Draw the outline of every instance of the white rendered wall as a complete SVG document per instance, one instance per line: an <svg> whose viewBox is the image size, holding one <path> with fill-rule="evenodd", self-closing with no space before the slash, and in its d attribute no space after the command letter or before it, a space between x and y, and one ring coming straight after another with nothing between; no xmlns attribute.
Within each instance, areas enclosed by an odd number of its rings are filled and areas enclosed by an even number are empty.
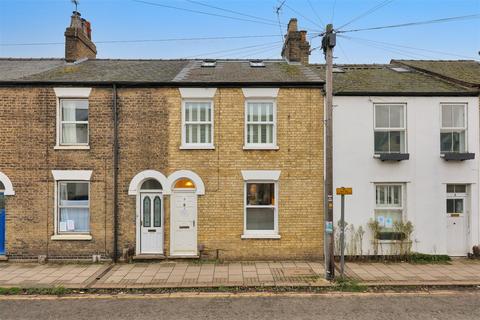
<svg viewBox="0 0 480 320"><path fill-rule="evenodd" d="M374 183L386 182L396 182L405 183L405 217L413 223L415 230L413 236L413 251L432 254L446 254L447 246L446 183L469 184L469 220L468 248L479 244L479 162L479 97L344 97L336 96L334 100L334 151L333 155L334 169L334 187L353 187L353 195L346 198L346 221L356 227L361 226L366 230L363 242L363 254L373 254L372 237L367 224L370 219L374 219L375 197ZM411 159L398 162L381 161L374 158L373 104L386 102L393 103L405 103L407 110L407 150ZM440 156L440 130L441 110L439 105L443 102L467 103L468 114L467 151L475 154L475 159L466 161L444 161ZM334 196L334 226L340 218L340 196ZM385 243L381 247L387 252L389 244Z"/></svg>

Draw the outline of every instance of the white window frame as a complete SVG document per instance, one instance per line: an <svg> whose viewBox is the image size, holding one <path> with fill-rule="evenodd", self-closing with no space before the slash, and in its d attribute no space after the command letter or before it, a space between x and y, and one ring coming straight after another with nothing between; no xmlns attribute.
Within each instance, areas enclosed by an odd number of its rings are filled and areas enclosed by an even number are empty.
<svg viewBox="0 0 480 320"><path fill-rule="evenodd" d="M51 240L92 240L91 231L91 185L90 181L91 179L92 171L86 170L52 170L52 174L54 178L55 182L54 187L54 233L51 237ZM90 231L87 233L82 233L78 232L72 233L59 232L59 188L58 186L60 182L84 182L88 183L89 191L89 203Z"/></svg>
<svg viewBox="0 0 480 320"><path fill-rule="evenodd" d="M377 210L387 211L391 210L392 211L401 211L402 222L405 222L406 220L405 203L406 205L406 187L404 183L384 183L378 182L380 183L374 183L374 190L375 194L374 203L374 220L377 221L376 214ZM386 186L399 186L400 188L400 206L379 206L377 203L377 187L384 187ZM393 241L391 240L379 240L382 241Z"/></svg>
<svg viewBox="0 0 480 320"><path fill-rule="evenodd" d="M244 239L280 239L278 224L278 181L276 180L244 180L244 196L243 194L244 202L244 232L241 238ZM247 230L247 208L274 208L274 230ZM252 183L265 184L274 184L274 205L247 205L247 193L248 195L247 185Z"/></svg>
<svg viewBox="0 0 480 320"><path fill-rule="evenodd" d="M90 149L90 139L89 141L90 133L90 104L88 108L89 114L89 119L87 127L87 144L62 144L61 139L62 135L61 134L61 100L65 99L80 100L88 100L92 89L87 87L76 88L74 87L55 87L54 90L57 99L56 100L56 144L54 149L65 149L82 150L86 150Z"/></svg>
<svg viewBox="0 0 480 320"><path fill-rule="evenodd" d="M268 98L246 98L245 101L245 106L244 115L245 119L244 124L244 150L278 150L279 148L277 144L277 104L276 99ZM272 103L273 109L273 121L261 122L248 122L248 107L250 103ZM248 143L248 125L250 124L269 125L273 125L272 135L272 143Z"/></svg>
<svg viewBox="0 0 480 320"><path fill-rule="evenodd" d="M181 123L182 127L181 136L181 145L180 149L214 149L214 114L214 104L213 99L200 98L198 99L182 99L181 116ZM210 124L210 143L187 143L186 128L187 124ZM186 103L195 103L205 103L210 103L210 121L203 121L187 122L185 118L186 114Z"/></svg>
<svg viewBox="0 0 480 320"><path fill-rule="evenodd" d="M373 148L374 154L376 155L383 154L375 150L375 133L377 132L404 131L405 150L398 152L400 153L408 153L408 149L407 128L407 104L405 103L391 102L393 103L373 103L373 117L374 117L373 121L374 135L373 140L374 138ZM403 106L403 117L404 123L402 128L380 127L377 128L376 123L376 106L390 106L392 105L399 106ZM389 145L389 151L384 154L398 153L396 152L391 152Z"/></svg>
<svg viewBox="0 0 480 320"><path fill-rule="evenodd" d="M467 115L468 109L468 103L456 102L449 103L445 102L441 102L443 103L440 103L440 153L445 155L446 151L441 150L442 146L441 145L441 134L445 132L460 131L464 131L465 136L464 147L465 153L469 152L468 151L468 113ZM459 106L463 106L464 110L464 127L443 127L443 106L445 106L446 105ZM449 151L455 153L457 152L455 151Z"/></svg>
<svg viewBox="0 0 480 320"><path fill-rule="evenodd" d="M58 181L56 182L57 186L57 200L56 204L57 208L57 215L56 217L57 221L57 225L56 234L61 235L75 235L90 234L90 220L89 218L89 231L84 232L66 231L60 231L59 229L60 217L60 212L62 208L84 208L82 209L88 208L88 213L90 219L90 181L68 180L61 180L63 181ZM61 206L60 203L61 202L60 195L60 190L59 186L62 184L69 184L72 183L80 183L87 184L88 186L88 206Z"/></svg>

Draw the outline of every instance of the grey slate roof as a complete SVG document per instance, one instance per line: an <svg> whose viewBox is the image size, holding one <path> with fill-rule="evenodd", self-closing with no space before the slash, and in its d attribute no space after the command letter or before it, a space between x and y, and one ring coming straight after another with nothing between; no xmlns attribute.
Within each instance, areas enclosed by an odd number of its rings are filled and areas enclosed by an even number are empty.
<svg viewBox="0 0 480 320"><path fill-rule="evenodd" d="M366 65L358 64L356 65L337 65L336 67L345 72L334 73L334 94L337 95L437 95L476 95L479 91L461 85L419 72L408 67L408 72L397 72L391 68L400 66L393 64L368 64ZM321 76L325 71L325 65L312 65Z"/></svg>
<svg viewBox="0 0 480 320"><path fill-rule="evenodd" d="M24 64L28 61L23 59L0 59L0 67L10 70L7 75L0 74L0 81L31 82L54 83L110 83L114 82L125 83L159 83L177 85L188 83L216 84L221 83L283 83L287 84L302 83L322 85L322 79L305 66L289 64L282 60L264 60L265 67L251 68L249 60L218 60L215 68L202 67L202 60L112 60L106 59L88 60L72 64L57 59L45 60L29 60L28 73L15 72L15 70L28 69Z"/></svg>
<svg viewBox="0 0 480 320"><path fill-rule="evenodd" d="M480 62L473 60L392 60L392 63L397 63L412 67L418 70L433 74L468 85L476 86L480 86Z"/></svg>
<svg viewBox="0 0 480 320"><path fill-rule="evenodd" d="M32 76L39 73L55 68L64 64L64 59L19 59L15 58L10 59L6 58L0 58L0 81L11 80Z"/></svg>

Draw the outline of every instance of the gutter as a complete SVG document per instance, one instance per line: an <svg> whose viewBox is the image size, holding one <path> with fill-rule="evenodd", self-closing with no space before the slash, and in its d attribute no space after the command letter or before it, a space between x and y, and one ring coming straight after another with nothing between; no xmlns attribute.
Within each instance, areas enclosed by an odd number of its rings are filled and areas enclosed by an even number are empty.
<svg viewBox="0 0 480 320"><path fill-rule="evenodd" d="M479 91L452 92L371 92L364 91L360 92L335 92L333 96L404 96L427 97L454 97L469 96L475 97L479 95Z"/></svg>
<svg viewBox="0 0 480 320"><path fill-rule="evenodd" d="M113 224L114 229L113 254L113 261L116 263L118 260L118 210L118 161L119 157L118 134L118 119L117 96L117 87L115 83L113 83L112 86L113 95L112 99L113 107L113 114L114 130L113 134L114 138L113 145L113 166L114 176L113 183L114 201Z"/></svg>
<svg viewBox="0 0 480 320"><path fill-rule="evenodd" d="M187 87L197 87L214 88L223 87L227 88L250 87L280 87L284 88L303 87L307 87L320 88L324 86L324 81L280 82L279 81L269 82L174 82L170 81L164 82L143 82L121 81L110 82L100 81L87 81L83 82L77 81L16 81L0 81L0 86L17 86L56 86L60 85L81 87L82 86L101 86L110 87L113 83L118 87L166 87L170 88Z"/></svg>

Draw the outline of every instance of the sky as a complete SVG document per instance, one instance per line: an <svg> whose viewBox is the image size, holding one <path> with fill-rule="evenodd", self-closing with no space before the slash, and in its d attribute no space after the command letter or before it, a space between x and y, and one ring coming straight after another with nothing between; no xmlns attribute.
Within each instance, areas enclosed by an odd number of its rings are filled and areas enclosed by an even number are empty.
<svg viewBox="0 0 480 320"><path fill-rule="evenodd" d="M284 0L80 0L78 10L92 25L92 37L97 46L97 58L164 59L189 58L280 58L282 41L289 18L297 17L300 28L307 30L313 51L309 61L317 63L324 62L323 54L319 48L321 39L319 33L324 30L325 23L331 23L341 31L469 15L480 14L480 0L286 0L277 17L276 9ZM464 20L399 28L353 32L339 34L334 53L336 63L386 63L393 59L480 59L480 20L478 15L476 19ZM74 8L70 0L0 0L0 57L64 57L64 32L70 21L70 16ZM250 38L219 39L184 41L161 41L100 43L104 41L154 40L187 38L237 37ZM203 4L242 13L247 16L203 6ZM158 6L154 4L177 7L205 13L194 12ZM380 4L385 4L371 13L363 15Z"/></svg>

